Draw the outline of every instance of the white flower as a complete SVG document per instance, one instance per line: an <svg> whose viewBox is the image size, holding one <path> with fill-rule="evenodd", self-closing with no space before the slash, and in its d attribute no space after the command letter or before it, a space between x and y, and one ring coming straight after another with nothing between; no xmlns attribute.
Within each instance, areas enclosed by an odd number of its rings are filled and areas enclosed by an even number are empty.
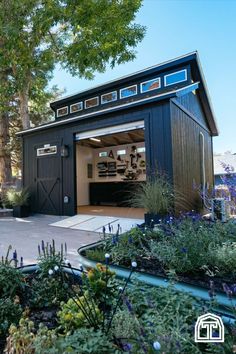
<svg viewBox="0 0 236 354"><path fill-rule="evenodd" d="M121 287L118 288L120 292L123 291L123 287L119 286Z"/></svg>
<svg viewBox="0 0 236 354"><path fill-rule="evenodd" d="M133 268L136 268L137 266L137 262L133 261L131 264Z"/></svg>
<svg viewBox="0 0 236 354"><path fill-rule="evenodd" d="M106 253L105 256L106 259L110 258L110 254Z"/></svg>
<svg viewBox="0 0 236 354"><path fill-rule="evenodd" d="M56 264L56 266L54 266L54 270L57 271L59 270L59 268Z"/></svg>
<svg viewBox="0 0 236 354"><path fill-rule="evenodd" d="M157 341L153 343L153 348L158 351L161 349L161 346L159 342Z"/></svg>
<svg viewBox="0 0 236 354"><path fill-rule="evenodd" d="M51 275L54 273L52 269L49 269L48 274Z"/></svg>

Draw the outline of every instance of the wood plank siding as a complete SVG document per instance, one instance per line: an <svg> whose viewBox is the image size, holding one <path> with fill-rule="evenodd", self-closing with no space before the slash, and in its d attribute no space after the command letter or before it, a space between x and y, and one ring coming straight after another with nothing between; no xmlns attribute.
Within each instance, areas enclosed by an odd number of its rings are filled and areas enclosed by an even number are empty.
<svg viewBox="0 0 236 354"><path fill-rule="evenodd" d="M213 182L212 138L208 131L201 126L198 122L196 117L195 121L192 115L189 114L173 101L171 103L171 121L172 143L173 176L173 181L175 186L186 198L190 207L198 211L202 206L201 199L196 191L193 187L194 183L200 186L203 182L202 171L202 164L204 163L205 167L205 171L206 183L212 186ZM204 161L202 159L201 137L199 133L202 133L204 137Z"/></svg>

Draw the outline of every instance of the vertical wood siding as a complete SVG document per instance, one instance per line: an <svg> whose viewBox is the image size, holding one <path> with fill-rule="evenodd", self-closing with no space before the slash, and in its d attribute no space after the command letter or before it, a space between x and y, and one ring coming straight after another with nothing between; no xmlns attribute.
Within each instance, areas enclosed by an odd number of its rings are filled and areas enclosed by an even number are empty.
<svg viewBox="0 0 236 354"><path fill-rule="evenodd" d="M200 132L202 132L204 136L205 169L206 181L209 185L213 185L212 141L212 138L209 133L172 102L171 103L171 120L172 142L172 147L173 169L174 173L173 178L175 187L184 195L191 204L188 208L190 207L196 210L197 209L202 206L201 200L199 195L193 187L194 183L198 185L202 184L202 174L201 163L202 159L201 155L200 136Z"/></svg>

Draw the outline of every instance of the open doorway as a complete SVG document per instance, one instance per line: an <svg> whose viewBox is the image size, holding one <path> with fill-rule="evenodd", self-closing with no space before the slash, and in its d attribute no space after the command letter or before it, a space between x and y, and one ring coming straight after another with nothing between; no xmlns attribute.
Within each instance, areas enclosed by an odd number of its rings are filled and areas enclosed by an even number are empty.
<svg viewBox="0 0 236 354"><path fill-rule="evenodd" d="M144 210L140 208L133 208L130 202L130 197L137 185L146 181L146 160L144 130L144 121L127 124L104 129L100 129L76 135L76 170L77 192L77 213L82 214L112 216L143 219Z"/></svg>

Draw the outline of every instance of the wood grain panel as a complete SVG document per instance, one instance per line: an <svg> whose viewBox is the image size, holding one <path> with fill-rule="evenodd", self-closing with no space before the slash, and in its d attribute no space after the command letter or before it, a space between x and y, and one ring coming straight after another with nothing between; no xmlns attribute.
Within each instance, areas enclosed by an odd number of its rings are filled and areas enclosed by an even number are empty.
<svg viewBox="0 0 236 354"><path fill-rule="evenodd" d="M200 185L202 182L202 170L201 165L202 157L200 143L200 131L204 135L205 173L206 181L209 185L213 185L212 150L212 138L209 133L196 123L189 116L173 103L171 103L171 120L172 140L173 172L174 170L173 178L175 187L184 195L190 206L186 205L186 209L190 208L197 210L202 207L201 200L198 193L194 189L194 184Z"/></svg>

